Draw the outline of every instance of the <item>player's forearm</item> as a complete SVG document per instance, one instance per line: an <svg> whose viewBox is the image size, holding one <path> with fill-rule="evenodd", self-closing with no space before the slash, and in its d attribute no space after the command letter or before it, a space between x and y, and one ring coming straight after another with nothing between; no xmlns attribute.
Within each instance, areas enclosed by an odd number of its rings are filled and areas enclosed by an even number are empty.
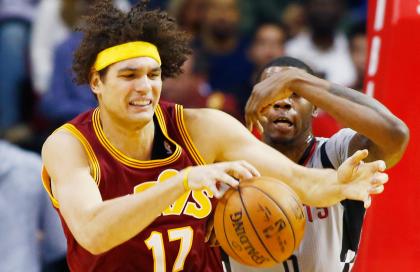
<svg viewBox="0 0 420 272"><path fill-rule="evenodd" d="M291 186L298 194L301 198L302 202L310 206L325 207L333 205L341 201L345 198L342 192L342 185L338 184L336 171L332 169L324 169L308 168L297 165L292 168Z"/></svg>
<svg viewBox="0 0 420 272"><path fill-rule="evenodd" d="M107 251L123 243L138 234L154 221L169 205L175 202L185 191L182 182L182 177L178 175L168 180L140 193L125 196L105 201L91 210L85 221L85 224L79 230L80 244L93 254L99 254Z"/></svg>
<svg viewBox="0 0 420 272"><path fill-rule="evenodd" d="M311 75L307 75L297 80L293 85L293 90L299 95L305 98L317 106L331 114L335 119L345 126L353 129L366 137L377 146L381 149L384 154L388 154L400 151L408 139L408 129L406 125L396 117L385 107L375 99L356 91L318 78Z"/></svg>
<svg viewBox="0 0 420 272"><path fill-rule="evenodd" d="M304 167L296 164L276 150L260 142L255 142L255 144L249 144L241 148L239 156L251 163L260 171L261 175L266 176L273 177L282 181L291 187L298 195L305 204L312 206L329 206L335 204L344 199L341 190L341 185L338 185L337 178L337 171L330 169L313 169Z"/></svg>

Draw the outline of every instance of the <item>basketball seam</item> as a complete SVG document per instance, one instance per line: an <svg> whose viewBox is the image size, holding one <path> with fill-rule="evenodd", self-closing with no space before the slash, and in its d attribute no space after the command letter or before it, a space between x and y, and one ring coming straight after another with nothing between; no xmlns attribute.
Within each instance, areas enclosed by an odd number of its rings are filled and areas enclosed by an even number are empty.
<svg viewBox="0 0 420 272"><path fill-rule="evenodd" d="M295 194L297 194L287 186L274 180L269 180L268 178L267 182L271 182L276 183L282 185L285 189L289 191L291 196L298 205L300 206L301 201L299 200L301 199L296 198ZM294 243L294 249L296 249L297 245L297 241L295 238ZM306 217L305 214L303 212L303 216ZM275 203L279 206L280 206L277 202ZM306 220L306 218L305 217L305 222ZM256 188L258 188L257 186ZM292 228L293 230L293 227Z"/></svg>
<svg viewBox="0 0 420 272"><path fill-rule="evenodd" d="M226 203L223 208L223 212L222 216L223 220L223 231L225 238L227 242L227 243L231 249L231 251L244 263L248 263L244 261L238 253L236 253L232 246L231 247L230 241L227 236L225 225L225 213L228 202L228 201L233 194L233 193L226 199Z"/></svg>
<svg viewBox="0 0 420 272"><path fill-rule="evenodd" d="M278 263L277 259L272 256L272 255L269 251L264 243L260 237L253 223L251 218L248 213L247 209L242 198L240 187L238 189L240 198L242 205L244 208L246 214L249 219L249 221L258 239L265 250L276 263ZM277 204L276 201L275 203Z"/></svg>
<svg viewBox="0 0 420 272"><path fill-rule="evenodd" d="M263 193L277 205L285 216L291 228L293 236L294 242L293 252L296 248L296 237L294 229L292 223L291 225L291 221L288 216L283 209L280 204L277 201L276 202L272 196L255 186L251 185L250 185L246 187L250 187L254 188Z"/></svg>

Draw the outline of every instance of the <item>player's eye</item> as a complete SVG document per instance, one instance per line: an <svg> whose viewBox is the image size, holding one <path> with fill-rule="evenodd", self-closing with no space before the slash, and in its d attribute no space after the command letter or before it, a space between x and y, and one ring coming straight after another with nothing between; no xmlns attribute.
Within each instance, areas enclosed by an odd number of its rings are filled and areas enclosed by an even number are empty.
<svg viewBox="0 0 420 272"><path fill-rule="evenodd" d="M156 79L160 77L160 73L158 72L154 72L156 73L152 73L147 76L151 79Z"/></svg>
<svg viewBox="0 0 420 272"><path fill-rule="evenodd" d="M121 74L118 76L124 79L132 79L136 76L135 75L134 73L129 73L125 74Z"/></svg>

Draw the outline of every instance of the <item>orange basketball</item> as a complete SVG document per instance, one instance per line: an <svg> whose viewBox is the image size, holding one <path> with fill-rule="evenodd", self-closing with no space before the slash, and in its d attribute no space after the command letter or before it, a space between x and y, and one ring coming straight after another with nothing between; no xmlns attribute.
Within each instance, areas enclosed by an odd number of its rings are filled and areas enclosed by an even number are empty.
<svg viewBox="0 0 420 272"><path fill-rule="evenodd" d="M240 183L239 188L228 190L217 205L214 218L214 227L217 238L224 251L238 262L255 267L270 267L287 259L298 246L304 234L305 218L303 206L297 195L285 184L275 179L266 177L258 177Z"/></svg>

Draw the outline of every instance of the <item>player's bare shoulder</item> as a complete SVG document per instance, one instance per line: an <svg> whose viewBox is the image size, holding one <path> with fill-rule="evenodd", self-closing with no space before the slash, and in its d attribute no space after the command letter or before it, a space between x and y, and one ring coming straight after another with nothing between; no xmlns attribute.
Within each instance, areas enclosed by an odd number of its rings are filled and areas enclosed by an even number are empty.
<svg viewBox="0 0 420 272"><path fill-rule="evenodd" d="M44 155L48 156L53 154L57 152L61 153L66 151L69 150L77 150L78 148L82 148L81 143L68 131L64 129L58 129L58 130L51 134L46 140L43 145L42 149L42 153L43 157Z"/></svg>
<svg viewBox="0 0 420 272"><path fill-rule="evenodd" d="M255 140L251 133L236 119L227 113L214 109L184 109L184 121L192 140L208 163L213 162L219 159L225 158L226 153L228 153L232 150L249 143Z"/></svg>
<svg viewBox="0 0 420 272"><path fill-rule="evenodd" d="M206 108L185 108L184 111L184 117L186 122L192 122L197 121L201 122L203 120L211 120L221 115L227 115L227 114L221 111L216 109Z"/></svg>
<svg viewBox="0 0 420 272"><path fill-rule="evenodd" d="M66 166L84 166L89 165L88 159L82 144L75 136L68 131L64 129L59 129L49 136L43 145L42 150L42 158L44 166L47 168L48 172L53 173L58 170L66 168Z"/></svg>
<svg viewBox="0 0 420 272"><path fill-rule="evenodd" d="M184 121L188 132L192 140L204 158L208 163L214 162L216 158L221 152L222 149L226 148L227 139L229 134L234 133L236 127L240 127L242 126L235 118L224 112L214 109L203 108L201 109L184 109Z"/></svg>

